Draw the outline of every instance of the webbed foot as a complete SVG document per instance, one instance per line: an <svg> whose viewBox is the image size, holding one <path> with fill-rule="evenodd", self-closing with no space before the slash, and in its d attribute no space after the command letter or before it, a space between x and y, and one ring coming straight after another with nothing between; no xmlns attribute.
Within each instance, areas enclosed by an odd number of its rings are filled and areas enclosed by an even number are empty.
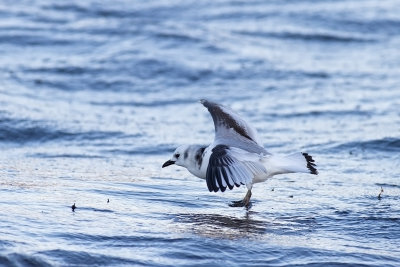
<svg viewBox="0 0 400 267"><path fill-rule="evenodd" d="M251 206L251 204L250 200L252 193L251 195L251 190L248 190L247 194L246 195L243 200L238 201L234 201L230 204L228 205L231 207L246 207L248 210Z"/></svg>
<svg viewBox="0 0 400 267"><path fill-rule="evenodd" d="M231 207L243 207L245 206L245 202L242 200L238 201L233 201L228 205Z"/></svg>

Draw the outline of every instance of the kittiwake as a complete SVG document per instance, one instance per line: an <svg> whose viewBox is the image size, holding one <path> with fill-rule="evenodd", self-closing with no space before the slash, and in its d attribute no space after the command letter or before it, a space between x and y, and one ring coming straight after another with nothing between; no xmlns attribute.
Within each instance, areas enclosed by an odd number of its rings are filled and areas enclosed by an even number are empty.
<svg viewBox="0 0 400 267"><path fill-rule="evenodd" d="M230 206L249 206L253 184L265 181L276 174L294 173L298 172L303 173L318 174L314 160L308 153L298 152L283 156L272 154L267 151L258 139L256 130L251 127L235 112L229 108L217 103L203 99L200 101L208 110L213 118L215 129L215 137L213 143L208 146L196 145L183 145L178 147L174 152L171 158L162 165L162 169L173 164L184 167L192 174L198 177L206 180L207 186L210 192L225 191L228 187L231 191L235 186L246 185L248 190L243 200L233 202Z"/></svg>

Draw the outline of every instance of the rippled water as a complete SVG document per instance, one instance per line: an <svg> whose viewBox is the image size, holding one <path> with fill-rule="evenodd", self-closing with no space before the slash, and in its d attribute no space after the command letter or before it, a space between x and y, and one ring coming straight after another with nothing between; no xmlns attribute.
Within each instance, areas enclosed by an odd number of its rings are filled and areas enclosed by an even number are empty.
<svg viewBox="0 0 400 267"><path fill-rule="evenodd" d="M162 265L179 266L186 265L221 266L268 265L274 266L299 265L398 266L400 259L400 87L400 6L397 1L176 1L3 1L0 6L0 266ZM320 175L292 174L278 176L254 187L252 209L228 208L229 201L241 199L246 191L244 187L223 193L209 193L205 182L176 167L160 169L177 145L194 143L207 144L213 140L213 126L210 115L197 101L204 96L234 108L256 127L268 150L275 153L306 151L313 155L318 164ZM70 208L74 202L77 207L74 213Z"/></svg>

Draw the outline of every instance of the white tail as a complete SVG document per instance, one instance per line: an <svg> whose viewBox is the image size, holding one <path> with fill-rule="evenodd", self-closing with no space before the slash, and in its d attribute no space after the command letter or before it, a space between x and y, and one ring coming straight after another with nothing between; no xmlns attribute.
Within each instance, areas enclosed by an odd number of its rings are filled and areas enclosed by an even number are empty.
<svg viewBox="0 0 400 267"><path fill-rule="evenodd" d="M293 173L298 172L305 173L309 173L317 175L318 173L314 159L307 153L298 152L288 155L284 156L274 155L270 156L266 161L266 167L271 176L273 175L287 173Z"/></svg>

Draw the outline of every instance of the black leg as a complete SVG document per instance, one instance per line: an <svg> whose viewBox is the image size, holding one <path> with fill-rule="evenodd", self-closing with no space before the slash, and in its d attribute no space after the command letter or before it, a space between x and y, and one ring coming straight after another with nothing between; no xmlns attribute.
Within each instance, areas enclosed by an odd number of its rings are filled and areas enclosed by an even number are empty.
<svg viewBox="0 0 400 267"><path fill-rule="evenodd" d="M248 190L248 191L244 199L243 200L245 204L244 206L247 208L250 208L251 204L250 199L252 195L251 190Z"/></svg>
<svg viewBox="0 0 400 267"><path fill-rule="evenodd" d="M251 194L252 196L251 190L248 190L243 200L238 201L234 201L230 204L228 205L231 207L243 207L250 208L251 206L251 201L250 203Z"/></svg>

